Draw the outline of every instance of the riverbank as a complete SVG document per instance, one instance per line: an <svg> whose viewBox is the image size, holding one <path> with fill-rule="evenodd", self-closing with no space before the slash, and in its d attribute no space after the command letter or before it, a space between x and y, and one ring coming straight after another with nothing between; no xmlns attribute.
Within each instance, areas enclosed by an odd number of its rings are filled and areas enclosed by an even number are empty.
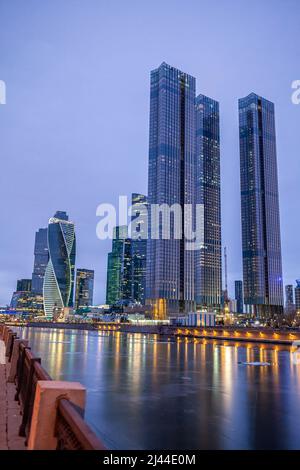
<svg viewBox="0 0 300 470"><path fill-rule="evenodd" d="M20 324L10 323L15 326L19 326L41 328L49 328L72 329L84 330L120 332L124 333L160 335L176 338L180 338L184 337L191 338L210 339L230 341L277 344L292 345L296 341L300 341L300 331L280 330L274 330L270 328L243 328L218 326L214 327L180 327L167 325L145 324L111 323L75 323L53 322L29 322Z"/></svg>

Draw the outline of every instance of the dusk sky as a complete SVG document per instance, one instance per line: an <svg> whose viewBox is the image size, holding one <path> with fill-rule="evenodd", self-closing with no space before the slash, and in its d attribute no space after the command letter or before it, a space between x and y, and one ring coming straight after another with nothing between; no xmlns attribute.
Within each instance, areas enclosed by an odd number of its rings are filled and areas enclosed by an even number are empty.
<svg viewBox="0 0 300 470"><path fill-rule="evenodd" d="M293 283L300 277L299 219L300 145L300 107L291 102L291 83L300 78L299 26L300 22L300 0L184 0L108 0L0 0L0 79L5 81L7 89L7 104L0 105L1 207L0 252L0 306L9 303L18 279L32 276L35 230L47 226L48 220L57 210L65 210L76 224L77 244L77 267L95 269L95 288L94 303L103 303L105 298L107 254L111 247L111 240L101 241L96 238L96 207L103 202L116 203L119 196L136 192L147 193L150 72L164 61L196 77L198 91L219 101L221 118L222 234L228 252L229 290L232 296L234 279L242 279L238 124L237 100L253 91L275 102L284 283Z"/></svg>

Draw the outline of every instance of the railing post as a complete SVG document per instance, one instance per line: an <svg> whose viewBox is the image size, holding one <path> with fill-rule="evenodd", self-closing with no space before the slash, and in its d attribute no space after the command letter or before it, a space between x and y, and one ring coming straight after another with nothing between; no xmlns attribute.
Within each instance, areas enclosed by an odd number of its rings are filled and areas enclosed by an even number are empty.
<svg viewBox="0 0 300 470"><path fill-rule="evenodd" d="M17 373L17 367L20 351L20 344L23 344L25 348L26 347L28 346L28 340L16 339L15 339L12 352L11 359L11 363L10 367L9 374L7 381L11 383L15 382L16 375Z"/></svg>
<svg viewBox="0 0 300 470"><path fill-rule="evenodd" d="M31 395L33 392L33 385L34 367L34 363L37 362L41 362L41 358L34 358L30 360L30 366L25 395L25 398L23 406L23 411L22 422L20 426L19 432L19 436L25 437L26 435L26 427L30 419L30 415L29 411L30 405Z"/></svg>
<svg viewBox="0 0 300 470"><path fill-rule="evenodd" d="M55 429L57 409L57 404L60 397L68 398L73 403L83 409L85 408L86 389L81 384L77 382L51 381L38 381L37 383L32 417L28 442L28 450L55 450L57 446L57 439L55 436Z"/></svg>

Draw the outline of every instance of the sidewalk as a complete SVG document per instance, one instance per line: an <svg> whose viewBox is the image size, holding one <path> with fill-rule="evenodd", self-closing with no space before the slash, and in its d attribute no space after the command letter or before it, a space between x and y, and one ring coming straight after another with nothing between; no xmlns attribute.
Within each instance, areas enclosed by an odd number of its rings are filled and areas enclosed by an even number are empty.
<svg viewBox="0 0 300 470"><path fill-rule="evenodd" d="M26 438L18 436L19 427L21 422L20 408L18 404L14 399L16 390L14 383L7 383L7 378L9 370L9 364L6 364L5 355L5 349L3 341L0 339L0 450L27 450L24 443Z"/></svg>

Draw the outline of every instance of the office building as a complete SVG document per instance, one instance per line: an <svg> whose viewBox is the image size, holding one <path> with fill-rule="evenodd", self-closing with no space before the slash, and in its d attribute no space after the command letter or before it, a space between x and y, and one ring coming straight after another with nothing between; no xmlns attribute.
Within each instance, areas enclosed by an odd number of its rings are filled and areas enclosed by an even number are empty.
<svg viewBox="0 0 300 470"><path fill-rule="evenodd" d="M62 314L65 308L73 306L74 278L76 247L75 230L74 223L68 220L67 213L58 211L49 221L48 230L48 241L49 259L45 273L43 290L44 298L44 308L46 316L58 316Z"/></svg>
<svg viewBox="0 0 300 470"><path fill-rule="evenodd" d="M235 292L236 308L236 312L240 314L244 313L244 309L243 290L243 282L240 280L236 280L235 283Z"/></svg>
<svg viewBox="0 0 300 470"><path fill-rule="evenodd" d="M274 104L252 92L250 95L239 100L240 167L241 195L242 239L244 293L244 302L249 312L260 318L270 318L283 313L283 290L280 227L276 145L275 121L274 116Z"/></svg>
<svg viewBox="0 0 300 470"><path fill-rule="evenodd" d="M17 281L17 292L30 292L32 287L32 283L31 279L21 279Z"/></svg>
<svg viewBox="0 0 300 470"><path fill-rule="evenodd" d="M134 303L145 304L146 274L147 239L148 229L147 221L148 213L148 205L146 196L138 193L132 193L132 206L131 229L131 246L132 254L131 252L132 270L132 292L131 296Z"/></svg>
<svg viewBox="0 0 300 470"><path fill-rule="evenodd" d="M94 271L86 269L76 269L76 279L75 302L75 309L77 310L93 305L93 300L94 278Z"/></svg>
<svg viewBox="0 0 300 470"><path fill-rule="evenodd" d="M37 231L35 236L34 257L34 265L32 277L32 292L38 295L43 295L43 286L45 273L47 265L49 260L48 243L47 228L42 228Z"/></svg>

